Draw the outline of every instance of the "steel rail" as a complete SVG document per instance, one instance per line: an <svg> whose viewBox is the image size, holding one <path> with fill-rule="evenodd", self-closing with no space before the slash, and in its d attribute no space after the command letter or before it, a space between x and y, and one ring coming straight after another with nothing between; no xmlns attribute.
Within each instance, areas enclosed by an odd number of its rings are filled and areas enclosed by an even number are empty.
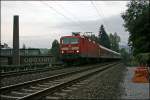
<svg viewBox="0 0 150 100"><path fill-rule="evenodd" d="M114 65L114 63L112 64L106 65L102 67L98 67L98 65L97 65L94 67L81 70L78 71L68 72L61 74L55 75L53 76L40 79L27 82L22 83L15 85L8 86L0 88L1 94L5 94L6 92L6 95L8 91L9 92L20 89L24 87L24 88L28 87L32 85L34 86L34 85L43 83L44 82L51 81L55 80L59 78L61 79L62 77L69 76L74 74L74 75L90 71L90 72L88 74L82 75L80 77L78 76L74 79L64 82L59 82L61 83L47 88L43 90L43 89L33 93L31 93L28 95L22 96L24 97L20 97L17 99L25 99L38 98L36 97L41 98L41 94L42 94L46 95L44 94L48 92L47 91L57 90L58 87L66 86L67 85L71 82L71 83L75 81L77 81L77 80L90 75L94 74L96 72L102 71ZM97 70L97 66L98 68L100 70ZM91 72L93 70L95 71Z"/></svg>
<svg viewBox="0 0 150 100"><path fill-rule="evenodd" d="M12 71L12 72L4 72L0 74L0 77L2 80L3 78L8 78L8 77L15 77L15 76L19 76L19 75L32 74L32 73L34 74L34 73L39 73L39 72L47 72L47 71L53 71L53 70L61 70L61 69L67 69L68 67L63 67L63 66L57 66L57 67L48 67L43 69L42 68L39 68L39 69L32 69L32 70L23 70L23 71ZM71 68L69 67L69 68ZM72 66L71 66L72 67Z"/></svg>
<svg viewBox="0 0 150 100"><path fill-rule="evenodd" d="M8 72L1 73L0 77L1 79L7 77L12 77L21 75L33 73L37 73L42 72L55 70L59 69L63 69L65 67L56 67L52 68L48 67L43 69L42 68L29 70L18 71Z"/></svg>
<svg viewBox="0 0 150 100"><path fill-rule="evenodd" d="M57 84L42 90L31 94L25 96L18 99L19 100L29 100L36 99L40 99L48 94L53 93L61 88L63 88L67 86L68 88L68 86L73 84L81 80L83 80L83 79L93 75L94 74L99 73L97 72L101 72L107 69L112 67L112 65L105 65L108 67L102 67L104 68L95 69L93 72L93 70L80 76L78 76L67 81L63 82L62 82L59 84Z"/></svg>
<svg viewBox="0 0 150 100"><path fill-rule="evenodd" d="M51 80L56 78L65 76L66 75L77 73L87 70L94 69L92 68L97 67L101 65L96 65L94 66L89 68L89 67L84 69L78 70L77 71L65 72L55 75L48 77L38 79L34 80L21 83L12 85L6 86L0 88L0 91L4 92L5 91L14 89L20 87L30 85L32 83L33 84L39 82L46 81L47 80Z"/></svg>

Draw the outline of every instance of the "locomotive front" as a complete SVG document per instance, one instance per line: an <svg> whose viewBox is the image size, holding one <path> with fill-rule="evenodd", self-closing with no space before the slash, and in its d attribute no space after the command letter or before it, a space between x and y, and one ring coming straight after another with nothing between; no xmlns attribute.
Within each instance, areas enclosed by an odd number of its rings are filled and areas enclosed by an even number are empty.
<svg viewBox="0 0 150 100"><path fill-rule="evenodd" d="M78 36L63 36L65 37L61 37L60 42L60 49L61 57L62 61L66 62L69 63L67 62L72 62L77 61L80 57L80 37Z"/></svg>

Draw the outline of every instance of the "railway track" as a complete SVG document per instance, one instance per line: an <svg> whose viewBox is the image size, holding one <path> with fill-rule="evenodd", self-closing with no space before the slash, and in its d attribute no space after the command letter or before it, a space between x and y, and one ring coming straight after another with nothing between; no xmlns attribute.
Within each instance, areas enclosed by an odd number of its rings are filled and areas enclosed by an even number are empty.
<svg viewBox="0 0 150 100"><path fill-rule="evenodd" d="M1 73L0 78L2 79L3 78L10 77L14 76L13 77L21 75L29 74L33 73L37 73L42 72L55 70L59 69L63 69L65 67L59 66L61 67L50 67L52 68L48 67L43 69L39 69L27 70L19 71L5 72Z"/></svg>
<svg viewBox="0 0 150 100"><path fill-rule="evenodd" d="M19 71L6 72L2 72L0 76L1 79L6 78L13 77L21 75L32 74L42 72L50 71L57 70L66 69L69 67L61 66L52 66L54 67L49 67L41 69L42 68L38 69L27 70ZM69 68L71 68L70 66ZM105 64L105 63L104 62L104 64ZM107 64L107 63L106 62L106 64Z"/></svg>
<svg viewBox="0 0 150 100"><path fill-rule="evenodd" d="M20 100L41 99L54 99L54 96L50 96L62 90L65 91L70 91L64 88L66 88L72 86L72 85L77 83L90 76L97 73L105 70L109 68L110 68L116 64L117 63L112 63L114 64L105 65L100 67L98 65L93 68L88 68L83 70L71 72L64 73L62 74L56 75L49 77L40 79L27 82L19 84L8 86L0 88L1 94L1 99L4 100L16 100L16 99Z"/></svg>

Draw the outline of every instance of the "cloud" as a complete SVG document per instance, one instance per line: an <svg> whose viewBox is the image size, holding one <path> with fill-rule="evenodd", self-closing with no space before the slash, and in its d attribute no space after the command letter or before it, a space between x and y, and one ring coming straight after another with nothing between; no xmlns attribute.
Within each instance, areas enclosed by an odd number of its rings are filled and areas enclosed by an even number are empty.
<svg viewBox="0 0 150 100"><path fill-rule="evenodd" d="M52 29L51 28L50 34L46 34L48 35L46 36L41 36L41 38L35 39L38 41L43 41L43 42L37 44L35 40L33 42L35 42L36 45L31 45L34 47L42 46L42 47L46 46L50 47L53 40L55 39L60 40L58 39L62 36L69 35L71 35L71 32L94 32L95 35L98 35L98 31L101 24L105 24L104 25L105 28L107 33L110 34L108 33L113 33L117 32L117 33L121 38L121 43L119 44L123 45L127 45L128 37L129 36L128 32L125 32L123 25L123 21L121 17L118 15L117 15L103 20L105 20L105 23L103 23L103 21L102 20L86 21L81 22L80 25L76 25L73 23L65 23L61 24L56 27ZM44 41L43 40L42 37L44 38L44 37L48 37L50 38L45 38ZM80 27L83 26L83 28ZM34 36L33 38L35 38ZM45 45L42 45L43 44Z"/></svg>
<svg viewBox="0 0 150 100"><path fill-rule="evenodd" d="M92 32L96 35L98 35L98 31L101 24L103 24L107 33L110 34L108 33L113 33L117 32L117 33L121 38L121 44L125 45L127 44L129 35L127 31L126 33L124 26L123 28L123 23L124 23L122 18L121 17L119 13L118 15L112 16L111 16L108 18L102 19L104 20L99 20L81 21L77 27L75 24L76 23L65 23L61 24L58 26L57 27L63 28L64 31L72 32L76 31L79 32L77 31L82 32ZM69 29L71 30L66 30Z"/></svg>
<svg viewBox="0 0 150 100"><path fill-rule="evenodd" d="M128 38L128 34L129 33L125 32L123 25L123 21L119 14L115 16L111 16L110 18L103 19L103 22L102 20L82 21L79 23L62 23L55 26L51 27L47 21L47 23L43 23L39 25L33 24L28 24L30 23L24 24L22 27L25 29L19 28L21 29L20 36L20 46L21 48L23 43L24 43L28 46L26 47L46 48L50 48L51 46L52 41L55 39L59 40L61 36L67 35L71 35L71 32L94 32L95 35L98 35L98 31L101 24L103 24L107 33L112 33L117 32L117 33L121 38L121 43L119 44L125 45L127 44ZM8 40L11 41L12 41L12 39ZM22 34L23 33L25 34Z"/></svg>
<svg viewBox="0 0 150 100"><path fill-rule="evenodd" d="M71 2L65 1L59 2L61 1L43 1L54 8L62 14L60 14L56 13L53 9L51 9L47 6L43 5L40 1L2 1L1 15L1 36L2 40L1 40L4 44L4 42L8 43L10 47L12 47L13 27L13 17L14 13L19 15L20 27L20 47L22 47L22 44L25 43L27 47L46 48L50 48L51 46L52 41L55 39L59 40L61 36L67 35L71 35L71 32L93 32L98 35L98 31L101 24L104 24L105 28L108 33L112 33L117 32L118 34L121 38L121 44L127 45L128 35L128 33L124 31L122 18L120 16L120 12L124 11L127 8L124 6L127 2L120 2L122 3L116 2L115 2L94 1L94 3L100 12L104 12L99 17L97 13L93 6L92 6L90 1L75 1ZM72 20L66 19L60 15L63 14L70 18ZM112 5L115 4L115 6ZM106 16L101 16L104 15Z"/></svg>

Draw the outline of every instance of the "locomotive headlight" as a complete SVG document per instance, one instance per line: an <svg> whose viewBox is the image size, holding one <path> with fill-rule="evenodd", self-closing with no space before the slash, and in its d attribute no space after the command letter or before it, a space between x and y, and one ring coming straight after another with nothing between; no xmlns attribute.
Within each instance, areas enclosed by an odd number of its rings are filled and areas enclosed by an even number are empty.
<svg viewBox="0 0 150 100"><path fill-rule="evenodd" d="M79 53L79 50L75 51L78 53Z"/></svg>
<svg viewBox="0 0 150 100"><path fill-rule="evenodd" d="M64 53L64 51L60 52L63 53Z"/></svg>

